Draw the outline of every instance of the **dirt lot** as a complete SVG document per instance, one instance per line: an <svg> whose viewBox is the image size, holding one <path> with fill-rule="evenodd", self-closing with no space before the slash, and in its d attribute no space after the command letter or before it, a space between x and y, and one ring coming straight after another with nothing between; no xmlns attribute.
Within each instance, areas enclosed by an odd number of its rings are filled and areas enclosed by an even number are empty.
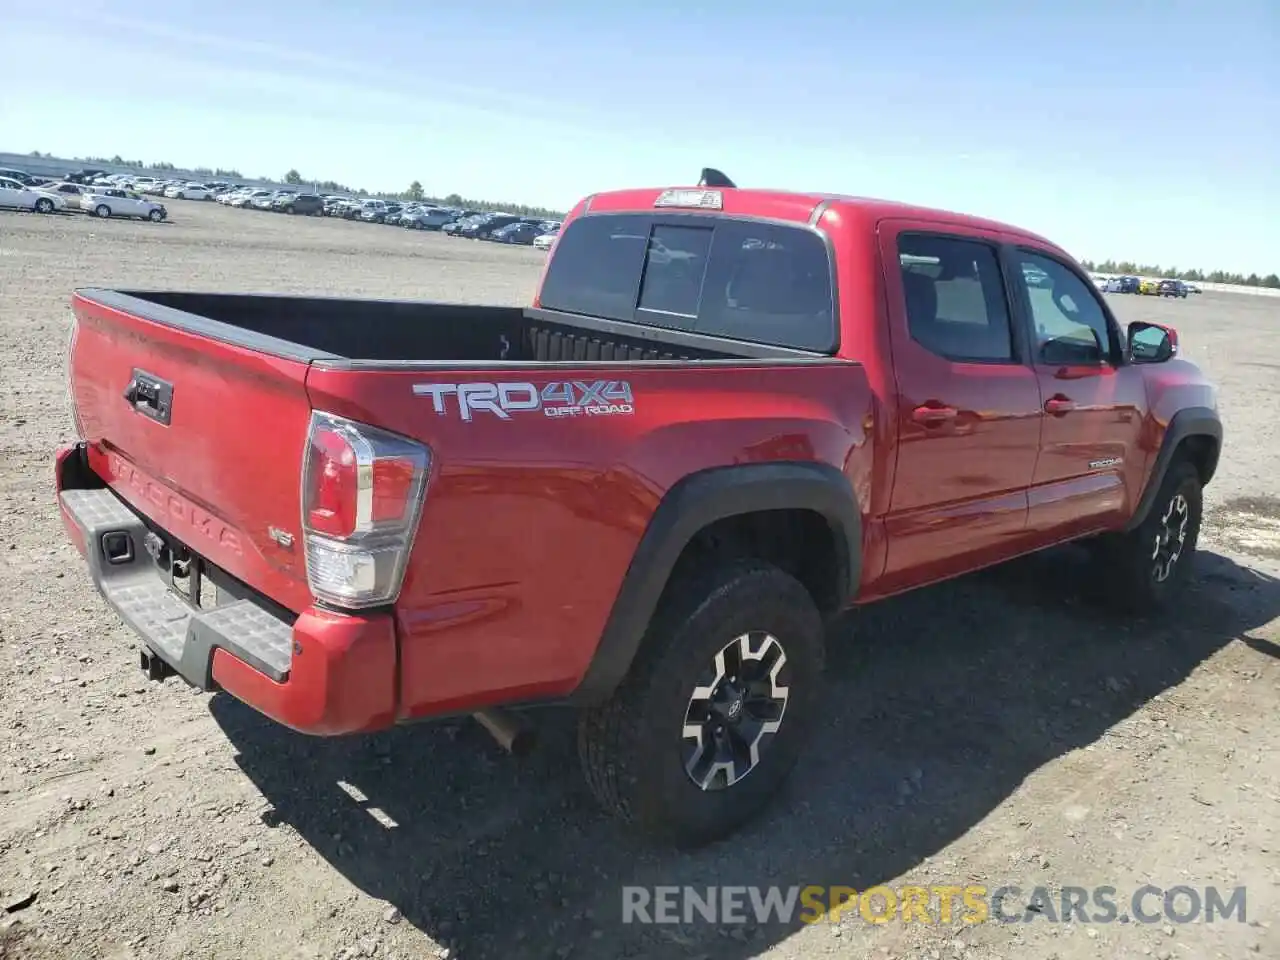
<svg viewBox="0 0 1280 960"><path fill-rule="evenodd" d="M98 598L56 518L51 489L50 452L72 434L63 376L71 288L89 284L525 302L536 280L543 255L392 229L175 202L170 225L0 214L0 442L0 956L289 958L376 957L929 958L1028 960L1147 956L1193 960L1280 955L1280 733L1273 721L1280 687L1280 431L1280 300L1206 295L1185 302L1114 297L1121 318L1171 320L1220 386L1227 437L1193 592L1179 616L1166 622L1117 622L1091 602L1082 559L1069 551L1025 561L865 610L835 632L828 732L768 817L732 841L688 856L647 848L596 811L577 773L568 719L551 721L535 757L512 762L471 722L397 730L385 737L324 741L292 735L226 697L195 694L176 679L149 685L139 672L130 634ZM622 925L621 884L984 885L1115 887L1121 912L1140 885L1247 888L1247 922L1053 923L872 925L854 915L837 924L735 927Z"/></svg>

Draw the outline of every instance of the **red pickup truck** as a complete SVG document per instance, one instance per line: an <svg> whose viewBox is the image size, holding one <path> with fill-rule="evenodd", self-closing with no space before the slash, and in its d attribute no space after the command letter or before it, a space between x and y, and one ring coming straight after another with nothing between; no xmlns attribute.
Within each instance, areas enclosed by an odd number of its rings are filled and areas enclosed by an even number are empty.
<svg viewBox="0 0 1280 960"><path fill-rule="evenodd" d="M1130 608L1151 609L1176 595L1198 540L1202 488L1215 475L1222 435L1212 386L1179 352L1174 330L1142 322L1123 329L1079 265L1058 246L1022 229L973 217L854 197L742 189L713 176L694 187L619 190L584 198L567 217L530 308L182 292L77 290L69 375L79 439L56 453L57 495L65 522L104 597L140 636L144 669L234 696L295 730L332 736L436 716L474 714L511 747L525 706L578 705L581 759L594 794L623 819L684 844L726 835L762 808L791 770L820 710L825 620L840 611L1070 540L1089 540L1105 577Z"/></svg>

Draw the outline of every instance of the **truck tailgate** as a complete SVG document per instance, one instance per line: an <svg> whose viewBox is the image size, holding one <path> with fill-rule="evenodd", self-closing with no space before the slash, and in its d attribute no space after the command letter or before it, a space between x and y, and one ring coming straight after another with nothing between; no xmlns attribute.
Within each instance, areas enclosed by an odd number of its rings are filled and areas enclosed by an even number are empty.
<svg viewBox="0 0 1280 960"><path fill-rule="evenodd" d="M72 301L77 324L69 357L69 382L79 430L89 445L90 466L119 495L166 532L219 567L289 609L300 612L310 601L300 540L300 471L310 412L305 385L308 362L255 351L129 313L79 294Z"/></svg>

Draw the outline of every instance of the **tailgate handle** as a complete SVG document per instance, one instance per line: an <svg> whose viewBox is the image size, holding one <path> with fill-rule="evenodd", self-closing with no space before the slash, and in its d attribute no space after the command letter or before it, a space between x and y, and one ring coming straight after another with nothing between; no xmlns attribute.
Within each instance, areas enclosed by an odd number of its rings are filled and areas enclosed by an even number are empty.
<svg viewBox="0 0 1280 960"><path fill-rule="evenodd" d="M173 384L136 367L132 372L130 380L124 391L124 398L136 412L164 425L170 424L173 393Z"/></svg>

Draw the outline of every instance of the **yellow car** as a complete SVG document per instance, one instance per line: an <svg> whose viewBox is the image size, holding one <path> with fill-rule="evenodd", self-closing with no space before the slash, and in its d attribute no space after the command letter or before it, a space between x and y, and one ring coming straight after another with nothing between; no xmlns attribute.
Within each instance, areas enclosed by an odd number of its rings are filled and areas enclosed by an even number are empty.
<svg viewBox="0 0 1280 960"><path fill-rule="evenodd" d="M1157 280L1147 279L1141 279L1139 287L1139 293L1143 295L1157 295L1159 283Z"/></svg>

